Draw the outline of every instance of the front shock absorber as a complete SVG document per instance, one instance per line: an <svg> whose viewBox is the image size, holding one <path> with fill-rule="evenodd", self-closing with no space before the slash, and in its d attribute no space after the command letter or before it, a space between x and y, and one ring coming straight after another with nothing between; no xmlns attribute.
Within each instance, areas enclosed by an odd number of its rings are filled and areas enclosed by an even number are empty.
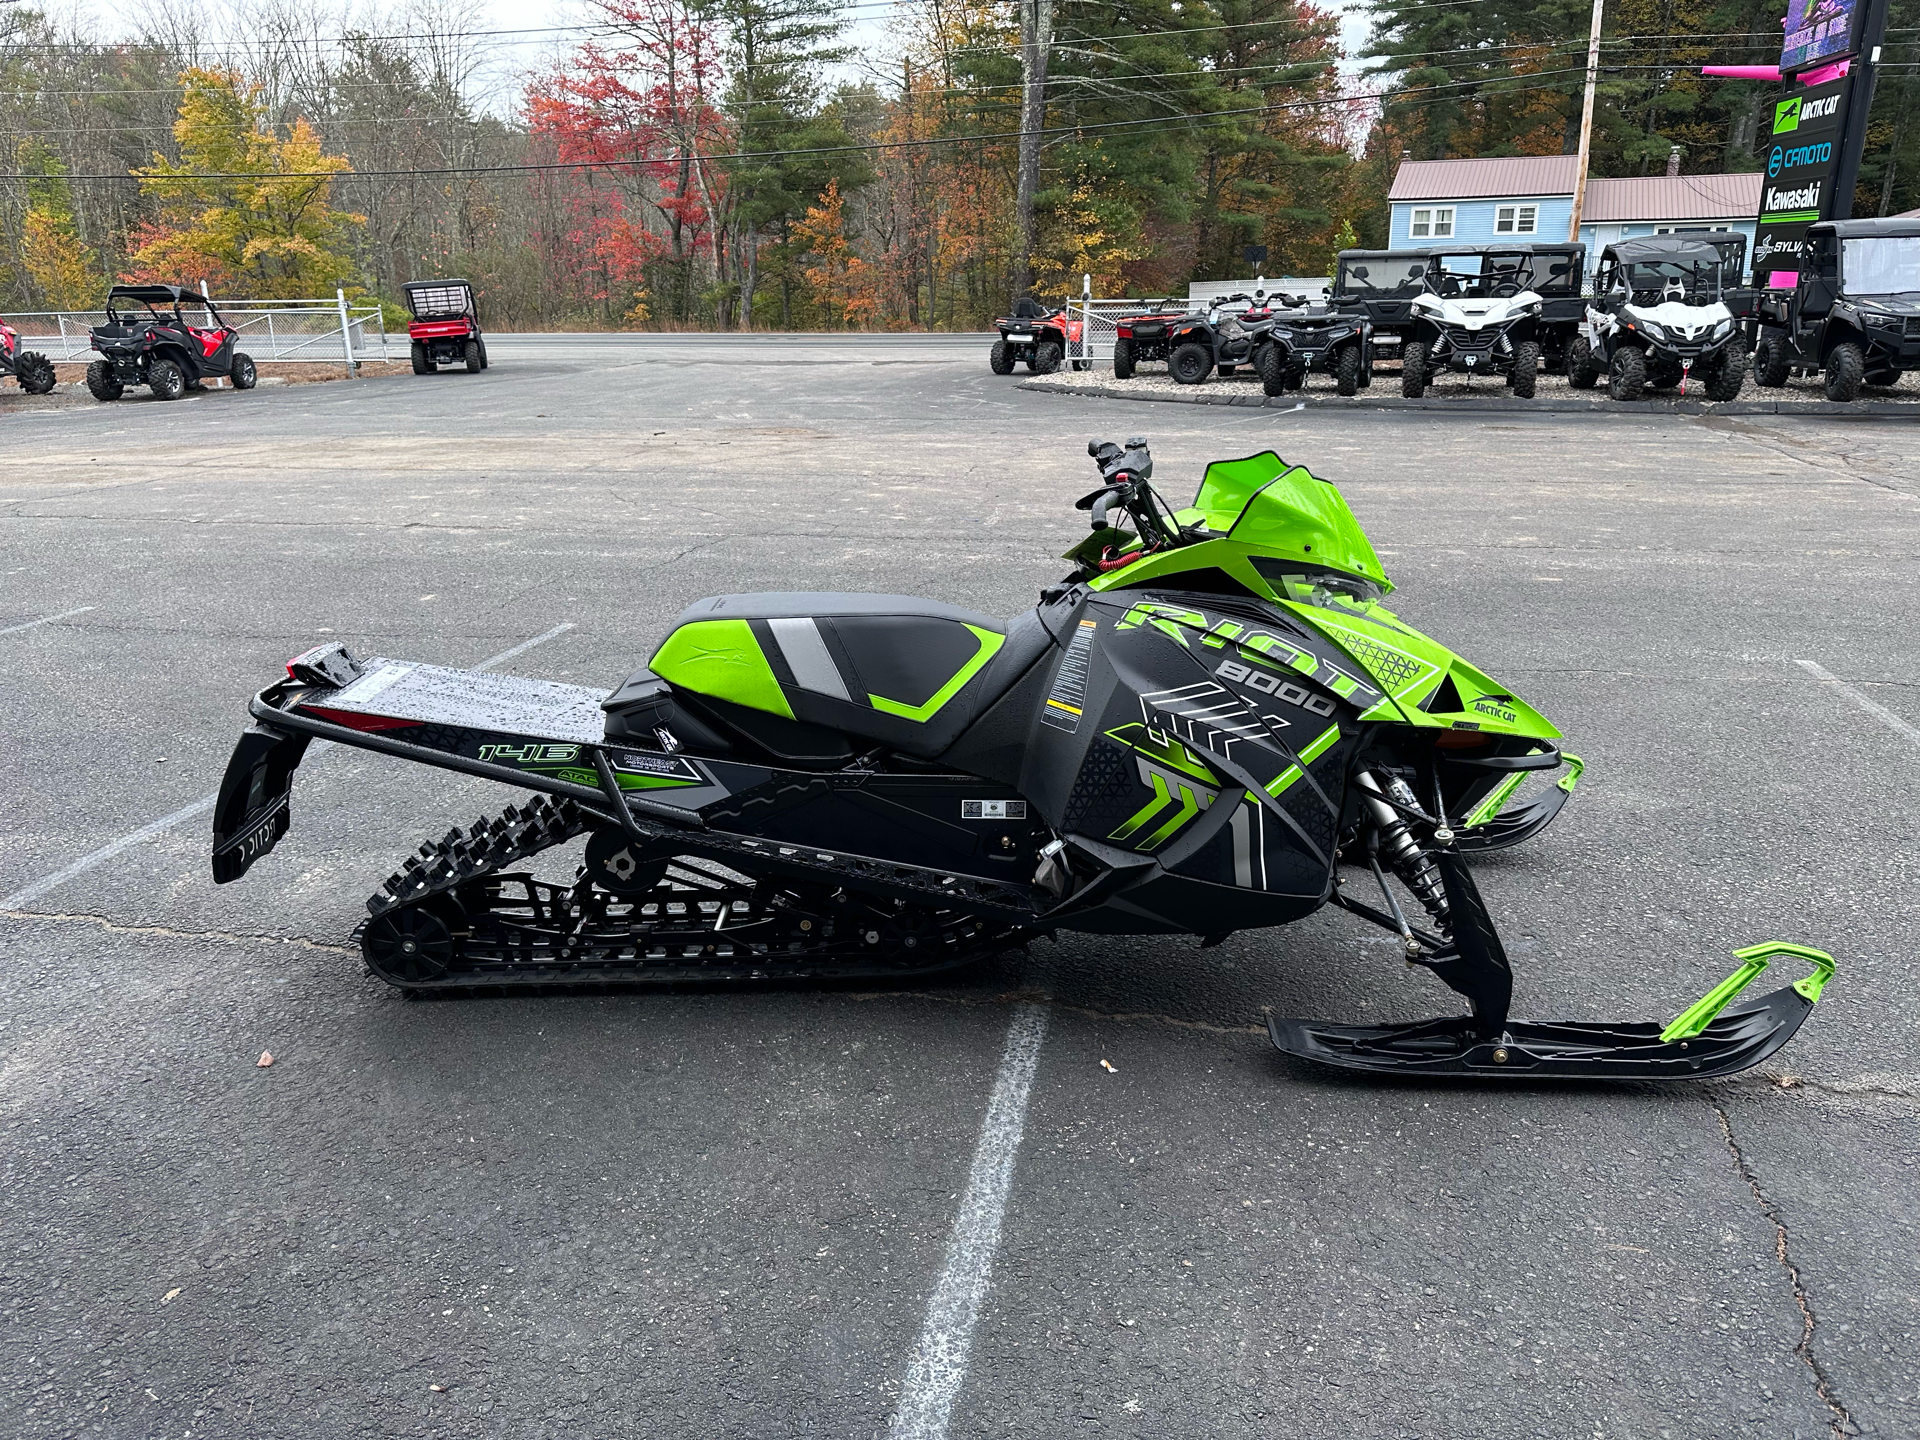
<svg viewBox="0 0 1920 1440"><path fill-rule="evenodd" d="M1384 772L1363 771L1355 778L1364 804L1371 813L1380 836L1380 850L1393 872L1405 883L1443 932L1449 934L1449 911L1443 883L1434 860L1413 839L1403 815L1386 797L1417 814L1422 813L1410 788L1400 779Z"/></svg>

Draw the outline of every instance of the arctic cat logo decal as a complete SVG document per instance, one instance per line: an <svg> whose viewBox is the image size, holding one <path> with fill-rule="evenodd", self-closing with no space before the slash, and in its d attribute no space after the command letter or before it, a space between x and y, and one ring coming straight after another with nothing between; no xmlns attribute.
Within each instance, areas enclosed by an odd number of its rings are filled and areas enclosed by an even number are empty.
<svg viewBox="0 0 1920 1440"><path fill-rule="evenodd" d="M522 764L562 764L578 760L581 747L573 744L532 743L524 745L485 745L479 748L478 758L483 761L510 761Z"/></svg>
<svg viewBox="0 0 1920 1440"><path fill-rule="evenodd" d="M1472 708L1475 712L1487 715L1509 724L1518 723L1518 714L1490 697L1484 697L1473 702Z"/></svg>
<svg viewBox="0 0 1920 1440"><path fill-rule="evenodd" d="M1296 684L1284 681L1277 675L1255 670L1233 661L1224 661L1213 672L1219 677L1271 695L1320 715L1329 716L1335 712L1335 704L1323 696L1315 695Z"/></svg>

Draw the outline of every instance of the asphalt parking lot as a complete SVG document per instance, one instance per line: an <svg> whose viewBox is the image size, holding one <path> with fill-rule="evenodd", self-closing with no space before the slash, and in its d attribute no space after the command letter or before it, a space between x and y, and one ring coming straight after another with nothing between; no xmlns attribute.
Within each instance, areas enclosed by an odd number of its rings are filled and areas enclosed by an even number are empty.
<svg viewBox="0 0 1920 1440"><path fill-rule="evenodd" d="M1913 880L1920 795L1920 467L1907 421L1214 409L1023 393L970 337L496 337L491 370L81 407L0 402L0 712L9 821L1 834L0 1433L14 1437L1325 1436L1409 1439L1920 1435L1920 976ZM1187 492L1207 460L1271 448L1340 484L1399 586L1395 607L1544 709L1590 766L1574 803L1540 840L1477 871L1517 967L1518 1016L1665 1020L1729 971L1731 948L1778 937L1832 950L1840 972L1793 1045L1742 1080L1663 1087L1398 1084L1312 1070L1269 1049L1261 1012L1366 1020L1451 1012L1453 997L1351 921L1331 915L1219 945L1063 935L953 980L909 989L631 994L410 1003L365 975L348 939L368 894L414 846L513 798L486 784L339 749L309 758L295 786L293 833L239 885L211 884L205 810L254 692L311 643L612 687L689 601L718 592L836 588L922 594L1006 616L1028 607L1084 527L1088 438L1149 434L1162 490Z"/></svg>

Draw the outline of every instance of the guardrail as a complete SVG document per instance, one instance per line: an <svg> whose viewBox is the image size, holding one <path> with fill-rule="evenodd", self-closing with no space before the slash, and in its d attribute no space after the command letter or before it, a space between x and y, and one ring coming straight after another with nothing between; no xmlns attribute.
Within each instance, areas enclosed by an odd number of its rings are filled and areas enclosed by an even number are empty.
<svg viewBox="0 0 1920 1440"><path fill-rule="evenodd" d="M241 335L236 347L258 362L353 364L392 359L382 308L375 304L351 304L338 294L333 299L250 301L216 301L219 315ZM98 357L88 332L108 322L105 311L63 311L0 314L20 335L22 348L39 351L55 361L74 362ZM206 311L183 305L183 313L193 325L210 324Z"/></svg>

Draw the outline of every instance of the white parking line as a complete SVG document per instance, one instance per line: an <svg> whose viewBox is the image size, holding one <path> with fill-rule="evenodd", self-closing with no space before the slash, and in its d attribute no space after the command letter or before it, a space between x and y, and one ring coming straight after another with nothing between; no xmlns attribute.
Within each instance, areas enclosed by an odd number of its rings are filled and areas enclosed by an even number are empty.
<svg viewBox="0 0 1920 1440"><path fill-rule="evenodd" d="M966 1375L975 1327L995 1260L1034 1075L1049 1016L1046 1006L1023 1004L1015 1009L967 1184L947 1250L944 1268L928 1303L923 1329L904 1378L901 1400L890 1427L893 1440L945 1440L955 1400Z"/></svg>
<svg viewBox="0 0 1920 1440"><path fill-rule="evenodd" d="M0 900L0 910L18 910L69 880L111 859L137 844L210 810L218 797L215 791L114 841L35 881ZM572 622L567 622L481 662L473 669L488 670L576 627ZM310 747L308 755L316 755L332 747L335 742L323 740Z"/></svg>
<svg viewBox="0 0 1920 1440"><path fill-rule="evenodd" d="M83 606L63 612L20 624L0 629L0 635L8 635L17 633L83 613L90 612L97 607Z"/></svg>
<svg viewBox="0 0 1920 1440"><path fill-rule="evenodd" d="M1836 677L1815 662L1802 659L1795 662L1823 683L1837 687L1861 710L1880 721L1920 747L1920 729L1916 727Z"/></svg>

